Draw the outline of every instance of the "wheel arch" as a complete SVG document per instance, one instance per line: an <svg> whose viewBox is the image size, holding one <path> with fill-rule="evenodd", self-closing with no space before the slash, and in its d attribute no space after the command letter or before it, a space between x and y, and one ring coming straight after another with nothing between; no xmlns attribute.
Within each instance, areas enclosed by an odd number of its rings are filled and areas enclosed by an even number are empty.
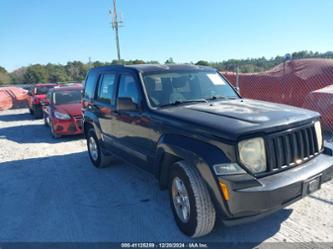
<svg viewBox="0 0 333 249"><path fill-rule="evenodd" d="M92 128L93 128L98 139L101 140L101 130L98 124L98 119L94 117L88 116L85 115L84 119L84 123L83 127L84 129L84 133L85 137L87 137L87 133L91 127Z"/></svg>
<svg viewBox="0 0 333 249"><path fill-rule="evenodd" d="M169 168L173 163L180 160L184 160L198 167L206 168L210 169L212 165L219 163L226 163L231 161L220 148L201 140L180 135L170 134L166 134L160 137L157 147L154 163L155 173L158 177L159 180L163 180L165 171L165 167Z"/></svg>
<svg viewBox="0 0 333 249"><path fill-rule="evenodd" d="M217 178L213 172L212 168L213 164L230 162L230 159L226 156L224 152L217 147L204 141L179 135L169 135L164 135L159 141L157 148L156 156L154 164L155 172L159 181L160 189L166 189L168 185L169 172L173 164L178 161L183 160L196 168L204 181L209 191L215 206L216 205L222 206L222 217L224 213L229 213L226 207L225 202L222 198L220 190L217 183Z"/></svg>

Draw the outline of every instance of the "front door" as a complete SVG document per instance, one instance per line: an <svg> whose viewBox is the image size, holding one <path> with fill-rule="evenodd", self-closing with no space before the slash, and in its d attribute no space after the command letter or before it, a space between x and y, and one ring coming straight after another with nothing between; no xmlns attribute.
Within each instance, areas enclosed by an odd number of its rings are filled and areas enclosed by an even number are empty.
<svg viewBox="0 0 333 249"><path fill-rule="evenodd" d="M130 98L137 107L137 110L118 110L113 113L112 132L116 140L117 146L126 154L126 158L131 160L139 166L143 165L146 167L153 152L153 144L150 134L151 124L151 120L148 114L143 109L142 103L143 99L142 89L136 77L131 74L124 73L120 75L120 77L118 85L117 98Z"/></svg>

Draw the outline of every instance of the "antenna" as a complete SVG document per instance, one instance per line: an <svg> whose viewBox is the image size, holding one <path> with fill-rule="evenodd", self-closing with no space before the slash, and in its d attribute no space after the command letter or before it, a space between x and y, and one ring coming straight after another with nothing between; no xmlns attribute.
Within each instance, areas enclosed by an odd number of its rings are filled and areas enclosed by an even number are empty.
<svg viewBox="0 0 333 249"><path fill-rule="evenodd" d="M118 17L116 5L116 0L113 0L113 11L111 10L109 10L109 13L112 17L112 27L115 32L116 45L117 51L117 58L119 63L121 59L120 52L119 36L119 32L118 31L121 26L123 22L122 23L121 17L119 20Z"/></svg>

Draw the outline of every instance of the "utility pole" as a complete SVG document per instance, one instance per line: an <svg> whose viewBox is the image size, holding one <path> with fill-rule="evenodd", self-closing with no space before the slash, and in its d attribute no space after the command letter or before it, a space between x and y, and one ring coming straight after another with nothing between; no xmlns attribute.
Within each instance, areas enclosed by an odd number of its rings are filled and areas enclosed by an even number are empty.
<svg viewBox="0 0 333 249"><path fill-rule="evenodd" d="M92 68L91 57L89 57L89 69L91 69Z"/></svg>
<svg viewBox="0 0 333 249"><path fill-rule="evenodd" d="M237 66L236 71L236 87L239 91L239 66Z"/></svg>
<svg viewBox="0 0 333 249"><path fill-rule="evenodd" d="M122 20L119 20L118 17L116 6L116 0L113 0L113 12L111 9L109 12L112 17L112 27L115 32L116 47L117 51L117 57L119 63L121 59L120 52L119 35L118 31L121 26L122 22Z"/></svg>

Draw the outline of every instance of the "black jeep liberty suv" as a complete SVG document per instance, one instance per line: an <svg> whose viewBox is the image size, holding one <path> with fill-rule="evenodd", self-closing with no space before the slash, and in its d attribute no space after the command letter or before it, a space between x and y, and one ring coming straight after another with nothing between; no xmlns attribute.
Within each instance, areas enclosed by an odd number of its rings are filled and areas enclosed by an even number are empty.
<svg viewBox="0 0 333 249"><path fill-rule="evenodd" d="M221 74L214 68L189 65L141 65L123 66L119 65L95 68L90 70L86 79L83 99L84 129L91 161L98 168L108 165L112 156L119 157L154 174L158 180L161 188L169 190L171 207L180 230L192 237L198 237L209 233L213 228L217 216L227 225L238 224L251 221L272 213L319 189L322 184L332 179L333 171L333 163L332 150L324 146L320 122L320 117L318 113L290 106L242 98Z"/></svg>

